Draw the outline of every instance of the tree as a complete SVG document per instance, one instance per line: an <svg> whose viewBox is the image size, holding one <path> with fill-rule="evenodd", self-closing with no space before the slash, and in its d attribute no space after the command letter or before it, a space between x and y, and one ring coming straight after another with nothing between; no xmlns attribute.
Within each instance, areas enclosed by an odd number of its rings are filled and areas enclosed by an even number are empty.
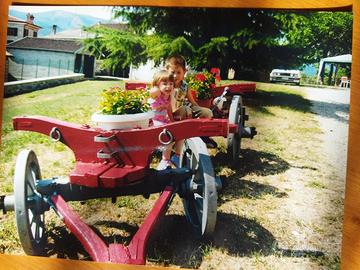
<svg viewBox="0 0 360 270"><path fill-rule="evenodd" d="M184 55L188 62L193 68L198 69L217 67L224 71L231 67L235 69L237 77L250 80L266 80L270 70L276 67L289 68L298 68L301 64L313 61L325 53L335 53L345 50L344 39L351 35L351 28L345 28L352 23L351 14L341 12L331 13L327 12L319 13L297 13L291 12L236 9L175 8L127 7L115 7L113 10L115 17L121 17L129 26L129 31L123 32L101 28L88 29L97 33L97 40L85 40L86 47L94 52L99 51L108 56L105 64L112 66L144 63L149 58L159 64L169 55L177 53ZM336 25L335 33L331 34L331 25ZM340 18L340 23L335 21Z"/></svg>
<svg viewBox="0 0 360 270"><path fill-rule="evenodd" d="M121 31L100 25L96 25L96 26L85 28L86 31L95 33L95 38L88 38L83 41L85 46L84 49L89 51L98 58L104 58L103 64L105 68L110 68L114 70L118 67L124 68L128 66L132 63L136 65L146 62L147 56L144 52L146 46L142 37L127 31Z"/></svg>
<svg viewBox="0 0 360 270"><path fill-rule="evenodd" d="M352 24L353 17L352 13L346 12L316 12L312 13L301 13L297 14L292 26L285 29L285 36L288 41L289 46L303 47L307 49L299 56L304 63L310 63L319 62L321 58L345 54L351 54Z"/></svg>
<svg viewBox="0 0 360 270"><path fill-rule="evenodd" d="M115 16L120 17L127 21L136 34L145 35L150 31L154 34L161 37L165 35L168 39L168 43L181 37L184 45L186 43L194 49L185 52L180 50L173 50L171 51L183 54L187 59L190 65L197 69L208 68L215 66L219 67L224 70L230 67L234 67L238 70L245 70L256 71L265 69L273 64L263 60L268 58L269 53L276 53L278 48L283 46L278 42L282 35L281 28L279 28L280 19L273 16L274 12L267 12L260 10L226 9L182 8L152 8L142 7L138 8L130 7L118 7L114 9ZM159 62L164 58L169 55L169 50L158 51L157 55L152 54L152 58ZM175 47L168 44L162 39L161 47ZM183 48L179 45L178 49Z"/></svg>

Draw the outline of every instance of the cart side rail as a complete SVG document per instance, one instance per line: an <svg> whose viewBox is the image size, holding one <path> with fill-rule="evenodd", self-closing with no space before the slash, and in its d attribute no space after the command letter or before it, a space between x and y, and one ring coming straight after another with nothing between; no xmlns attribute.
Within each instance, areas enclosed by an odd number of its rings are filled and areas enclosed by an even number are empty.
<svg viewBox="0 0 360 270"><path fill-rule="evenodd" d="M230 128L227 120L217 119L192 119L171 123L158 127L151 127L144 129L118 130L105 131L98 128L93 128L87 125L82 125L70 123L42 116L34 116L30 117L16 117L13 119L14 129L31 131L49 135L53 140L62 142L70 148L74 153L76 161L75 169L70 175L70 179L71 183L91 187L96 187L100 186L109 188L117 186L125 185L130 182L135 182L145 177L146 171L149 168L150 158L155 149L163 145L160 141L167 143L193 137L204 136L227 136Z"/></svg>

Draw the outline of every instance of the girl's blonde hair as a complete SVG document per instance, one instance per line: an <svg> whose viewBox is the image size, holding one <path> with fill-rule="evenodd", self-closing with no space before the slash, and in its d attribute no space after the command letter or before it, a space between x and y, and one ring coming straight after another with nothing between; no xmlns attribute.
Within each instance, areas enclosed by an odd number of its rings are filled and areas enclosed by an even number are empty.
<svg viewBox="0 0 360 270"><path fill-rule="evenodd" d="M175 79L173 74L166 70L161 70L157 72L156 72L153 77L152 86L158 86L158 84L162 81L166 81L175 82Z"/></svg>

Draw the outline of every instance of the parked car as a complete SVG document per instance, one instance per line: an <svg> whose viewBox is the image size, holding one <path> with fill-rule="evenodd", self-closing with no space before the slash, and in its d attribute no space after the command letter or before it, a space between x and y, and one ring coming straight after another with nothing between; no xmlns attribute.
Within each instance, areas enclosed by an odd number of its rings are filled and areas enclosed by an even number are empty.
<svg viewBox="0 0 360 270"><path fill-rule="evenodd" d="M294 83L298 85L300 84L301 74L300 70L291 70L277 69L273 69L270 74L270 82L277 82Z"/></svg>

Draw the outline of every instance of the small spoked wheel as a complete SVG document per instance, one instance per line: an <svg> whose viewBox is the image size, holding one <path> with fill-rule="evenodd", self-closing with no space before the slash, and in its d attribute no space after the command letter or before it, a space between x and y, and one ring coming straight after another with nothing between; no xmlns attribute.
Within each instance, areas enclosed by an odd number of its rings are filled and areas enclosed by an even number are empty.
<svg viewBox="0 0 360 270"><path fill-rule="evenodd" d="M227 143L227 154L230 161L234 164L236 164L239 160L240 156L241 144L241 134L242 130L244 127L244 121L243 104L241 96L235 95L232 99L230 106L229 113L229 119L228 117L229 124L235 124L239 127L236 133L230 133L228 134Z"/></svg>
<svg viewBox="0 0 360 270"><path fill-rule="evenodd" d="M186 182L186 192L183 198L183 202L185 213L187 219L193 227L198 236L209 236L214 232L216 223L217 211L217 192L213 167L205 144L200 138L196 137L185 140L183 150L180 159L180 166L190 169L194 172L192 178Z"/></svg>
<svg viewBox="0 0 360 270"><path fill-rule="evenodd" d="M41 179L40 169L36 155L32 150L22 150L17 158L14 176L14 186L15 208L16 221L17 229L21 244L26 254L31 255L43 255L46 241L44 217L45 217L46 204L40 194L35 189L35 185L36 181Z"/></svg>

